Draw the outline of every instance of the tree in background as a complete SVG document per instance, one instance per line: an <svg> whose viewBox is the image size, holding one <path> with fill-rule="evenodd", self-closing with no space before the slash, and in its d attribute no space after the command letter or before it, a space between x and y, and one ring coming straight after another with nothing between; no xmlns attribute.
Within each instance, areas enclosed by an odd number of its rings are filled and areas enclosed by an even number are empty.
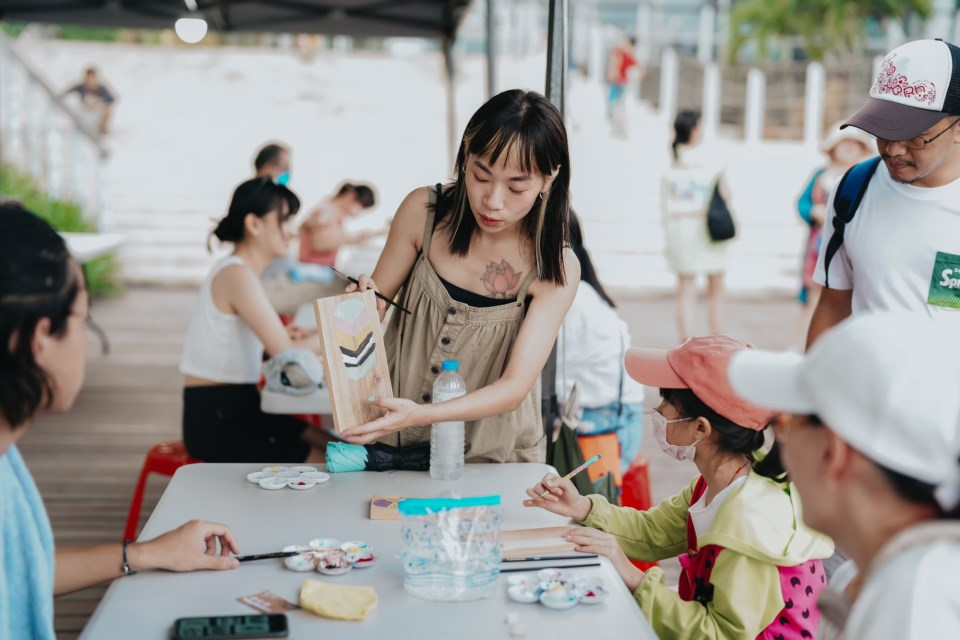
<svg viewBox="0 0 960 640"><path fill-rule="evenodd" d="M778 47L790 39L801 43L808 58L821 61L827 55L848 52L855 48L864 35L866 23L871 19L882 26L892 19L907 20L913 16L924 19L931 14L933 0L740 0L734 2L731 13L731 28L728 53L729 61L734 62L745 45L749 43L755 47L757 59L768 59L772 47Z"/></svg>

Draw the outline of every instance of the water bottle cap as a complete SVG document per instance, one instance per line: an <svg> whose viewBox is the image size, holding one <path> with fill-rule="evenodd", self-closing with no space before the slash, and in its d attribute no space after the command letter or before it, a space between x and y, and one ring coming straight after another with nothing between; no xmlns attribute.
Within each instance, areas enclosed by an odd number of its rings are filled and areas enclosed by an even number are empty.
<svg viewBox="0 0 960 640"><path fill-rule="evenodd" d="M442 363L442 371L459 371L459 364L457 360L444 360Z"/></svg>

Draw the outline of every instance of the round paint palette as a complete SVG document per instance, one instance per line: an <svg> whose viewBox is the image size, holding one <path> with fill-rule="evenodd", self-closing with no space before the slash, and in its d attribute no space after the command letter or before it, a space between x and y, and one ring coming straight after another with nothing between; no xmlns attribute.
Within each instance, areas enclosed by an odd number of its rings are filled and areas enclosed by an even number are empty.
<svg viewBox="0 0 960 640"><path fill-rule="evenodd" d="M373 566L377 561L377 556L371 551L368 543L360 541L350 541L341 543L339 539L329 538L317 538L312 540L306 545L292 545L285 547L282 551L301 551L300 555L284 558L284 564L288 569L300 572L315 570L326 575L334 576L344 574L355 568L367 568Z"/></svg>
<svg viewBox="0 0 960 640"><path fill-rule="evenodd" d="M265 467L259 471L251 472L246 475L247 481L269 490L275 490L287 487L296 490L307 490L330 480L330 474L317 470L314 466L304 465L290 467L279 465Z"/></svg>
<svg viewBox="0 0 960 640"><path fill-rule="evenodd" d="M602 578L595 576L578 576L556 569L543 569L536 574L536 579L524 576L509 576L507 594L512 601L527 604L540 603L549 608L559 610L571 608L579 603L590 604L600 604L608 598L609 594L604 585Z"/></svg>
<svg viewBox="0 0 960 640"><path fill-rule="evenodd" d="M274 476L270 476L262 479L258 483L261 488L269 490L276 490L286 488L288 481L285 479Z"/></svg>

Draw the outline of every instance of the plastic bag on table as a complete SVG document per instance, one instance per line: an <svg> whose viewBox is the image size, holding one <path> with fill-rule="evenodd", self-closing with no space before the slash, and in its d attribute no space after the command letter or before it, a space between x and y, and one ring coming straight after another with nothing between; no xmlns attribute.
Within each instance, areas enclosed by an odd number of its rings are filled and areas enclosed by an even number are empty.
<svg viewBox="0 0 960 640"><path fill-rule="evenodd" d="M428 600L441 601L471 601L491 596L498 577L502 556L498 538L503 518L499 495L459 498L405 499L399 505L402 521L403 552L401 556L405 573L404 587L411 594Z"/></svg>

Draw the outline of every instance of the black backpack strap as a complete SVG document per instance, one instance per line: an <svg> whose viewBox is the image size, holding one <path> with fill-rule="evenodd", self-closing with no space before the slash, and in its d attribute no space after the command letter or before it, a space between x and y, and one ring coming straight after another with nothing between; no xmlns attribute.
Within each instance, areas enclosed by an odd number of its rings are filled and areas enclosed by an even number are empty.
<svg viewBox="0 0 960 640"><path fill-rule="evenodd" d="M834 231L825 250L824 258L825 286L829 289L829 267L833 258L843 243L845 226L852 220L860 204L881 159L878 156L859 163L848 170L842 178L836 189L833 205L834 211L832 222Z"/></svg>

